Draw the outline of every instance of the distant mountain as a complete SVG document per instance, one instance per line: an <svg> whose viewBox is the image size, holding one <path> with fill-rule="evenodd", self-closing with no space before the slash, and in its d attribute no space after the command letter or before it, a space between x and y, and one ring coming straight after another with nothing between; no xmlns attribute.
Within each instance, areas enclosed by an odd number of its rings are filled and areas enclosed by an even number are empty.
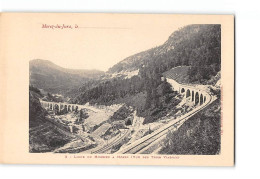
<svg viewBox="0 0 260 179"><path fill-rule="evenodd" d="M119 99L123 102L123 98L128 98L136 99L132 96L135 95L146 94L145 105L139 111L158 105L158 89L162 82L161 79L165 72L169 71L175 77L182 82L197 84L212 84L220 78L215 77L221 71L221 25L217 24L196 24L185 26L173 32L165 43L161 45L128 57L110 68L104 76L109 77L106 81L97 83L95 85L87 84L80 88L77 93L76 97L74 98L75 102L83 104L87 102L102 104L109 104ZM172 73L172 68L176 69Z"/></svg>
<svg viewBox="0 0 260 179"><path fill-rule="evenodd" d="M113 66L110 69L109 67L108 73L118 73L126 71L133 71L137 70L142 67L142 66L145 62L150 60L153 54L153 50L155 49L149 49L151 50L144 51L131 56L126 58Z"/></svg>
<svg viewBox="0 0 260 179"><path fill-rule="evenodd" d="M110 73L117 73L127 71L133 71L142 69L142 67L155 66L161 72L166 71L173 67L180 66L190 66L194 67L189 71L195 74L194 78L190 81L200 81L201 77L207 79L208 71L212 71L213 77L220 70L221 62L221 26L217 24L207 24L203 25L189 25L179 29L171 34L168 39L165 43L159 46L136 54L126 58L112 67L107 71ZM201 69L194 69L199 67ZM201 73L197 73L198 70Z"/></svg>
<svg viewBox="0 0 260 179"><path fill-rule="evenodd" d="M40 89L43 89L48 92L55 93L59 93L63 94L72 89L77 88L90 80L96 79L100 77L100 76L104 74L104 72L96 70L85 70L69 69L61 67L47 60L35 59L36 60L32 60L29 62L30 78L30 85L34 86Z"/></svg>
<svg viewBox="0 0 260 179"><path fill-rule="evenodd" d="M145 118L144 123L151 123L166 115L176 113L175 109L180 102L177 92L173 92L169 83L161 78L164 75L169 76L174 79L183 83L204 84L220 84L221 58L221 25L217 24L195 25L186 26L172 33L166 42L160 46L133 55L123 60L110 68L104 77L97 83L92 82L84 85L76 91L74 91L75 97L72 97L73 102L81 104L86 103L108 105L119 103L124 103L133 106L136 111L138 116Z"/></svg>

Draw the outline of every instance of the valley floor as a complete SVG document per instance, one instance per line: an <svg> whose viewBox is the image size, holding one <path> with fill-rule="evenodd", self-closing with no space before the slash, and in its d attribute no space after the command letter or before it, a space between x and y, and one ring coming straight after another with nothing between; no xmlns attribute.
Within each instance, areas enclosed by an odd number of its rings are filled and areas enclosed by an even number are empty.
<svg viewBox="0 0 260 179"><path fill-rule="evenodd" d="M145 119L137 115L137 111L133 109L133 107L123 104L116 104L108 106L102 105L93 105L85 104L85 108L78 111L72 111L64 114L60 114L46 108L48 114L44 120L38 126L30 128L30 152L37 152L72 153L105 153L109 154L124 150L136 142L142 140L142 138L162 128L168 124L172 124L186 114L192 111L199 106L194 104L191 100L191 97L186 97L184 92L184 94L175 95L180 101L172 110L168 110L166 115L158 118L155 122L145 123ZM215 123L213 124L209 117L204 115L205 120L194 117L192 119L198 122L195 125L194 121L191 126L189 121L182 126L183 123L178 124L176 128L168 133L166 137L162 138L153 142L142 150L139 152L145 154L151 153L162 154L185 154L196 154L200 151L186 151L184 145L183 150L177 147L190 141L189 137L194 138L196 134L200 131L204 132L203 137L195 138L195 142L210 145L211 141L215 143L213 147L217 148L218 143L219 137L217 135L220 129L221 128L217 125L219 120L214 118ZM205 112L209 115L217 115L221 113L216 108L216 111ZM206 130L207 126L211 128L210 131ZM217 103L214 108L220 105ZM211 131L215 131L215 136ZM209 133L211 138L207 138ZM171 138L175 138L174 142ZM172 145L173 142L177 145ZM178 140L184 138L180 141Z"/></svg>
<svg viewBox="0 0 260 179"><path fill-rule="evenodd" d="M185 112L181 109L185 108L188 111L192 110L193 106L186 106L186 101L182 101L177 107L181 110L175 114L175 116L168 115L159 119L158 121L151 123L143 124L144 118L137 116L136 111L132 111L128 117L133 120L131 125L126 125L126 120L111 121L111 118L114 113L119 111L123 104L118 105L106 106L89 106L85 112L89 116L81 123L77 123L78 117L78 113L74 112L70 112L66 114L60 115L55 115L52 111L48 111L49 113L47 117L49 124L47 125L52 125L59 129L59 131L63 131L63 135L68 133L68 129L72 130L71 140L69 140L63 145L54 149L53 152L58 153L113 153L130 145L139 139L155 131L171 121L176 120L176 118ZM73 126L69 128L64 128L61 126ZM155 151L159 148L154 148Z"/></svg>

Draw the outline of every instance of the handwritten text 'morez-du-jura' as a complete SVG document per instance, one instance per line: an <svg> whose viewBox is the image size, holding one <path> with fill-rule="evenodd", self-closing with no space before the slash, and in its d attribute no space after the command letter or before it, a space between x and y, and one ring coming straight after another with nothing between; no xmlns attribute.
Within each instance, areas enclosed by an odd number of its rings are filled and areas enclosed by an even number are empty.
<svg viewBox="0 0 260 179"><path fill-rule="evenodd" d="M47 24L42 24L41 28L44 29L74 29L79 28L77 24L72 25L68 24L70 25L64 24L57 24L53 25Z"/></svg>

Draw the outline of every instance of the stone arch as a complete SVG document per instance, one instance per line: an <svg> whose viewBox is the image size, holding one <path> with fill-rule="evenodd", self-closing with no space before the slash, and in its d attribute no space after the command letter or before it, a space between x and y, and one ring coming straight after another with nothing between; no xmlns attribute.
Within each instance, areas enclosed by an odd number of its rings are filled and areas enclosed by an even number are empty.
<svg viewBox="0 0 260 179"><path fill-rule="evenodd" d="M184 93L185 91L185 89L183 87L181 90L181 93Z"/></svg>
<svg viewBox="0 0 260 179"><path fill-rule="evenodd" d="M206 96L204 96L204 104L206 100Z"/></svg>
<svg viewBox="0 0 260 179"><path fill-rule="evenodd" d="M71 109L71 105L68 105L68 110L70 113Z"/></svg>
<svg viewBox="0 0 260 179"><path fill-rule="evenodd" d="M76 110L75 109L74 105L72 105L72 111Z"/></svg>
<svg viewBox="0 0 260 179"><path fill-rule="evenodd" d="M68 106L65 104L64 103L62 111L66 113L68 112Z"/></svg>
<svg viewBox="0 0 260 179"><path fill-rule="evenodd" d="M59 111L59 105L58 104L54 104L54 108L55 112L56 110Z"/></svg>
<svg viewBox="0 0 260 179"><path fill-rule="evenodd" d="M52 111L52 106L53 106L50 102L50 108Z"/></svg>
<svg viewBox="0 0 260 179"><path fill-rule="evenodd" d="M194 91L192 91L192 101L194 101Z"/></svg>
<svg viewBox="0 0 260 179"><path fill-rule="evenodd" d="M200 94L200 105L204 104L203 103L203 94Z"/></svg>
<svg viewBox="0 0 260 179"><path fill-rule="evenodd" d="M197 91L195 94L195 104L196 106L199 102L199 93Z"/></svg>
<svg viewBox="0 0 260 179"><path fill-rule="evenodd" d="M187 89L186 94L186 98L188 98L191 94L189 89Z"/></svg>
<svg viewBox="0 0 260 179"><path fill-rule="evenodd" d="M78 109L78 106L75 106L75 110L77 113Z"/></svg>

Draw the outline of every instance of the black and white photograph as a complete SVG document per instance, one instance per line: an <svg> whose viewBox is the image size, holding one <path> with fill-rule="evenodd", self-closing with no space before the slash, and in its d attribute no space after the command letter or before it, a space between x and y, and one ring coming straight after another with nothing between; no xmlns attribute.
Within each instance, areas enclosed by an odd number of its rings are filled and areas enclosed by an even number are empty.
<svg viewBox="0 0 260 179"><path fill-rule="evenodd" d="M33 164L86 164L109 165L143 165L234 166L234 112L234 15L146 14L106 13L2 13L0 19L4 27L1 32L4 52L4 81L6 93L3 104L10 106L5 108L3 117L8 118L1 126L4 136L3 144L4 161Z"/></svg>
<svg viewBox="0 0 260 179"><path fill-rule="evenodd" d="M181 0L129 0L38 0L34 1L14 0L0 0L0 178L15 178L28 179L32 178L55 179L59 178L66 179L92 178L97 179L169 179L185 178L200 179L256 179L260 178L259 169L259 98L258 94L260 70L259 50L260 12L260 0L243 0Z"/></svg>
<svg viewBox="0 0 260 179"><path fill-rule="evenodd" d="M162 39L166 37L165 42L158 37L162 43L155 46L149 44L151 36L144 34L144 29L136 27L82 27L77 25L71 27L67 24L40 24L41 28L45 31L66 31L66 28L80 28L88 37L90 33L98 41L84 42L84 36L78 44L81 52L82 58L73 57L68 64L64 65L57 60L60 48L56 47L56 54L46 54L47 58L53 56L54 60L45 58L39 54L38 58L29 60L29 153L112 154L145 154L168 155L220 155L221 149L221 24L187 24L175 27L174 23L167 26L167 34L162 35ZM94 64L92 68L82 61L83 57L89 58L90 55ZM114 57L119 57L113 53L123 54L127 52L129 56L108 61ZM77 53L74 48L67 48L63 55ZM133 41L139 43L135 49L136 53L130 54ZM112 51L106 53L110 48L121 47ZM119 44L115 46L112 38L116 39ZM47 49L44 53L55 52ZM82 64L80 68L76 68L78 63ZM131 33L133 28L136 33ZM61 54L58 58L64 58ZM110 43L111 47L105 46Z"/></svg>

